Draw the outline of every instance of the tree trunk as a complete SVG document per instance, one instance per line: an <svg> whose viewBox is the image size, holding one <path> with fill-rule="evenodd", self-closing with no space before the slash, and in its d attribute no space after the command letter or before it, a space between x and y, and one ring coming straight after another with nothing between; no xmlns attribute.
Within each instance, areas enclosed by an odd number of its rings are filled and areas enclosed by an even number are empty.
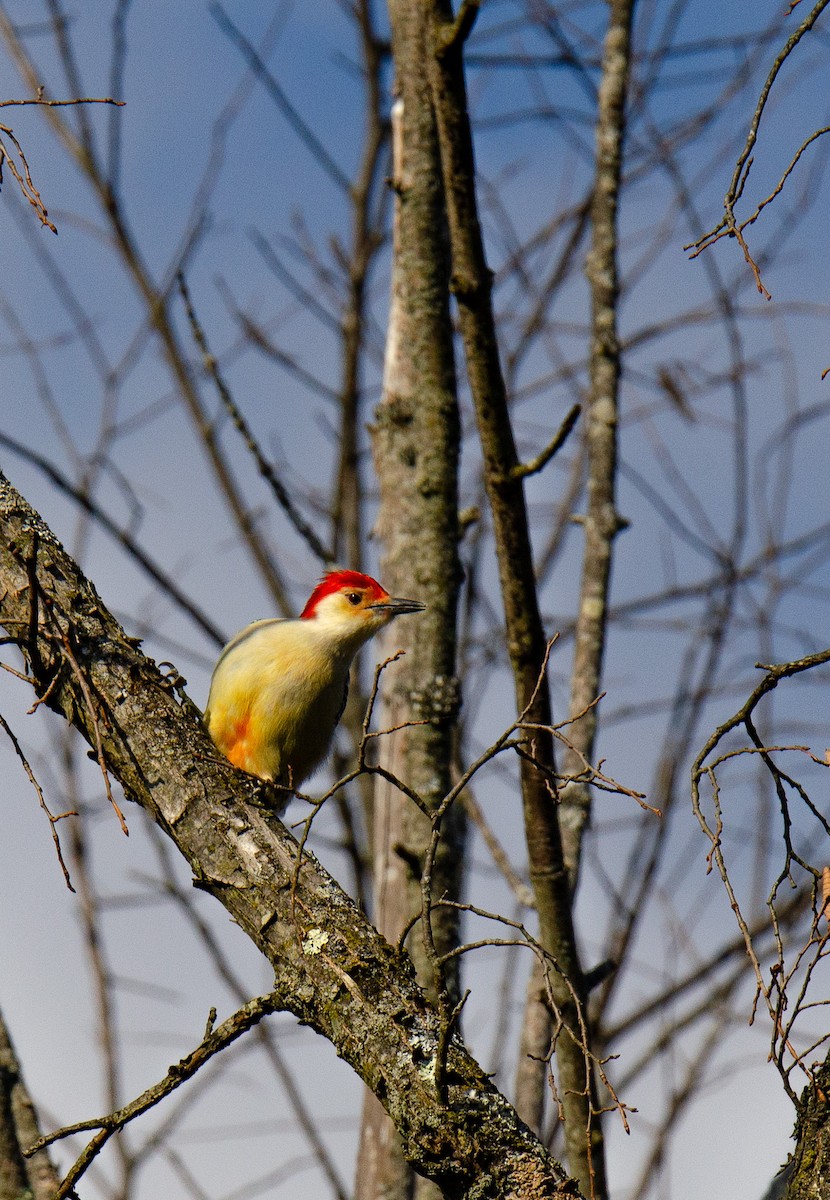
<svg viewBox="0 0 830 1200"><path fill-rule="evenodd" d="M569 738L573 746L564 756L565 777L580 775L585 760L593 761L598 716L595 702L600 692L608 616L608 602L614 539L624 525L616 509L618 407L621 364L617 326L618 288L617 215L621 175L634 0L612 0L604 47L596 132L595 179L591 211L592 246L585 266L591 290L592 332L590 359L591 386L587 411L588 501L584 522L585 543L572 672ZM590 816L591 787L585 782L570 782L560 790L560 814L565 859L574 890L577 884L583 832Z"/></svg>
<svg viewBox="0 0 830 1200"><path fill-rule="evenodd" d="M599 1200L607 1195L602 1134L581 968L573 923L571 890L564 860L555 791L555 769L549 689L544 674L546 641L540 613L521 465L517 454L499 352L492 301L492 273L487 264L476 196L474 155L463 64L463 46L478 5L463 5L456 19L448 0L429 0L432 52L426 58L437 122L451 243L452 289L457 302L467 370L484 460L484 477L492 516L506 626L506 639L514 680L517 710L531 729L527 753L521 757L521 795L530 874L538 914L540 942L554 964L548 973L548 987L558 1020L555 1041L559 1093L564 1117L568 1165L585 1193Z"/></svg>
<svg viewBox="0 0 830 1200"><path fill-rule="evenodd" d="M0 1013L0 1200L52 1200L58 1185L58 1178L47 1150L43 1148L29 1158L23 1152L35 1143L41 1135L34 1106L26 1088L5 1021Z"/></svg>
<svg viewBox="0 0 830 1200"><path fill-rule="evenodd" d="M457 476L460 437L448 289L449 268L437 141L428 88L422 66L427 31L421 4L408 0L390 5L398 98L393 109L393 185L395 192L392 287L383 393L372 434L381 505L376 530L384 545L382 578L394 594L411 595L428 603L417 623L390 627L382 642L382 657L404 648L406 657L385 674L379 727L396 728L408 720L423 722L379 741L380 764L409 783L433 812L449 790L458 694L455 672L457 595L459 585ZM394 945L422 910L422 872L433 831L432 823L385 778L376 779L374 822L374 913L377 926ZM357 1200L415 1195L425 1200L436 1191L427 1181L409 1178L384 1113L370 1096L364 1110L356 1186ZM431 999L444 1009L456 998L455 974L446 982L434 958L457 945L457 911L443 906L429 913L435 952L428 951L422 918L406 939L419 982ZM457 804L445 815L431 873L434 898L459 896L464 846L462 808Z"/></svg>

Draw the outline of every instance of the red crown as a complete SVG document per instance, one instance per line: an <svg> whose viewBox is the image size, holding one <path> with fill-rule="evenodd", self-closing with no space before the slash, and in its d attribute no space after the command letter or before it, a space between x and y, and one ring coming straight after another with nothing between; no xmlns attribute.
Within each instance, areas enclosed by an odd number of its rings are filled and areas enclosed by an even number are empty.
<svg viewBox="0 0 830 1200"><path fill-rule="evenodd" d="M366 590L375 599L379 601L387 598L387 593L377 581L368 575L352 570L340 570L326 573L313 591L300 615L302 619L307 619L313 616L318 603L327 595L349 589L355 589Z"/></svg>

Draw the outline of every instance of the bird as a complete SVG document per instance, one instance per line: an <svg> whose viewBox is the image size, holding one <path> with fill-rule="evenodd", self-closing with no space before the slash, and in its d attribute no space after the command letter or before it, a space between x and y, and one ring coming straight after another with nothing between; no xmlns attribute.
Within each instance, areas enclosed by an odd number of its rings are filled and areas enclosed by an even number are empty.
<svg viewBox="0 0 830 1200"><path fill-rule="evenodd" d="M297 790L325 759L347 700L350 666L359 649L398 615L422 612L426 606L417 600L392 597L374 578L352 569L328 571L313 590L298 619L263 619L245 627L225 646L213 672L204 722L215 745L234 765L264 781Z"/></svg>

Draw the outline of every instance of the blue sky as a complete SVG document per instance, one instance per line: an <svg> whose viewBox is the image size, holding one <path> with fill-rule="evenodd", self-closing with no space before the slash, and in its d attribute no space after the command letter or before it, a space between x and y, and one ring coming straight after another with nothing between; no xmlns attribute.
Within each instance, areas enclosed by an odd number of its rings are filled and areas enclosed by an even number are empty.
<svg viewBox="0 0 830 1200"><path fill-rule="evenodd" d="M103 417L120 423L99 497L115 520L128 521L131 505L119 477L128 478L141 516L134 532L227 634L271 610L271 601L234 534L155 343L143 334L135 289L109 255L103 220L87 187L36 110L10 109L4 117L20 139L59 236L37 228L6 173L0 205L4 258L0 346L4 384L0 428L34 445L75 479L80 468L61 433L62 422L81 456L97 445ZM691 263L682 244L720 218L720 204L763 74L791 26L780 21L780 4L759 0L750 15L758 30L780 25L759 54L750 82L679 155L690 210L679 218L669 167L631 177L621 207L622 261L630 280L620 308L624 340L682 312L712 313L712 270L740 312L747 376L749 518L743 553L748 560L763 547L773 510L784 538L805 533L825 521L828 436L822 368L828 366L824 143L814 145L788 190L751 232L752 246L773 256L763 273L774 301L761 300L733 242L723 242ZM307 371L337 387L337 335L289 296L264 263L251 231L270 239L312 291L318 284L289 244L301 219L325 264L334 264L330 236L348 240L347 203L259 86L253 85L230 130L223 169L209 204L210 226L188 268L188 280L214 351L263 446L278 459L308 509L328 488L332 457L332 404L239 343L223 298L227 290ZM618 541L613 598L616 604L714 570L711 552L677 531L641 486L655 481L686 528L700 532L699 507L717 537L729 538L732 517L733 421L723 329L705 319L638 341L625 357L619 508L633 525ZM123 109L90 108L87 115L102 145L113 120L123 141L121 183L128 220L155 279L168 272L190 221L194 193L209 160L215 117L239 84L241 58L203 4L136 0L130 9ZM0 958L22 969L4 973L0 997L35 1092L52 1120L76 1120L101 1107L90 986L83 971L76 901L64 891L43 819L8 747L4 748L10 811L2 852L4 878L29 921L2 924ZM528 285L505 272L513 236L522 238L584 192L590 167L592 76L557 68L489 73L478 63L470 72L489 259L497 274L507 359L528 311ZM154 906L132 909L114 901L106 919L113 970L123 982L117 1009L127 1037L124 1094L140 1091L198 1039L210 1004L232 1005L185 926ZM776 1076L765 1063L767 1028L735 1027L712 1065L712 1082L683 1125L659 1194L686 1200L710 1183L713 1157L726 1195L754 1200L786 1153L791 1117ZM621 625L607 653L608 721L601 749L611 773L643 791L653 788L667 718L650 703L671 693L683 649L699 635L700 602L690 601ZM352 32L337 3L279 5L269 62L281 86L347 175L355 169L363 134ZM669 34L697 48L671 60L644 111L637 107L629 135L633 165L642 162L655 135L723 94L737 54L709 42L743 30L745 9L691 0L674 31L675 6L658 0L639 9L639 41L654 51ZM794 554L787 583L761 575L743 600L701 735L734 709L751 684L765 613L776 613L771 652L781 659L821 648L826 640L827 560ZM705 871L705 846L686 802L671 819L682 871L665 877L636 951L643 975L627 983L627 1002L734 930L723 893ZM247 1156L264 1172L305 1152L295 1132L271 1124L274 1086L253 1055L242 1049L229 1077L234 1121L269 1119L266 1132L225 1144L203 1132L227 1121L228 1101L208 1092L183 1136L189 1159L220 1196L232 1195ZM528 456L548 440L584 382L587 292L577 261L514 382L530 394L515 407L517 438ZM83 561L104 598L156 658L174 658L202 704L216 647L166 602L104 534L91 532ZM826 121L826 36L818 29L782 74L762 130L746 201L764 198L804 137ZM280 1018L286 1056L297 1064L312 1107L330 1102L328 1138L348 1180L360 1090L328 1048ZM137 813L127 842L100 804L100 781L88 770L81 785L97 813L91 850L102 887L113 898L142 891L159 864ZM318 567L252 475L243 450L226 429L222 439L300 604L316 578ZM110 4L91 0L71 15L85 95L108 95ZM24 717L29 700L11 680L1 680L0 709L21 735L59 810L63 783L52 766L60 733L52 721ZM485 4L472 54L550 52L550 41L520 24L528 9L506 2ZM36 470L5 453L1 465L72 550L77 546L77 514ZM574 525L542 595L551 630L570 626L578 587L580 534ZM45 251L78 298L112 369L131 356L114 400L86 342L75 335L43 256ZM631 846L630 812L603 798L591 852L614 879ZM373 345L364 376L367 422L377 397L387 298L385 251L372 280ZM781 705L794 728L823 751L825 705L817 688L795 684ZM567 480L567 455L528 486L539 552ZM496 675L476 703L472 738L485 745L511 720L509 687ZM495 773L480 785L493 824L519 859L512 784ZM467 1036L484 1057L491 1045L485 985L501 962L483 958L467 1018ZM267 972L221 914L213 922L249 989L267 988ZM589 958L614 902L594 875L579 900ZM562 5L564 31L585 46L601 31L605 5ZM612 1165L622 1196L641 1153L636 1120L631 1138L612 1132ZM49 95L69 93L46 35L30 40ZM256 43L272 18L272 8L229 2L225 10ZM694 415L671 408L655 381L664 367L686 386ZM761 809L750 777L733 837L736 856ZM268 1195L317 1196L320 1181L299 1161L296 1174ZM510 902L476 845L477 889L493 904ZM567 704L568 636L552 662L557 709ZM651 1077L634 1102L646 1126L667 1081ZM142 1181L142 1195L177 1195L155 1165ZM787 465L787 423L816 406ZM464 458L465 501L475 497L475 447L469 441ZM562 237L531 260L535 282L549 271ZM42 350L40 375L21 349L18 323ZM34 20L28 3L6 6L13 18ZM498 611L492 558L482 568ZM9 63L4 91L23 94ZM790 491L785 512L770 500L785 485ZM648 246L660 252L640 271Z"/></svg>

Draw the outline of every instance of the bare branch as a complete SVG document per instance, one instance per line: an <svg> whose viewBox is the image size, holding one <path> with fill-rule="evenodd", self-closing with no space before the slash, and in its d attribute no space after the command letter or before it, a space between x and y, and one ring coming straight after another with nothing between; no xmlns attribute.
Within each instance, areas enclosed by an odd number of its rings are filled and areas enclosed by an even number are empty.
<svg viewBox="0 0 830 1200"><path fill-rule="evenodd" d="M63 1200L72 1195L76 1185L112 1136L132 1121L156 1105L199 1071L208 1061L255 1025L265 1016L278 1010L279 1002L275 994L253 999L211 1032L210 1022L203 1041L186 1056L170 1067L164 1078L130 1102L114 1112L99 1118L93 1118L66 1126L42 1137L25 1151L29 1156L56 1142L72 1135L94 1129L98 1131L67 1173L54 1196L54 1200Z"/></svg>
<svg viewBox="0 0 830 1200"><path fill-rule="evenodd" d="M758 292L766 299L772 298L762 281L759 269L743 236L743 229L754 221L761 209L779 193L803 151L823 130L809 138L802 146L780 180L779 185L748 221L738 224L735 215L735 207L743 192L753 164L752 152L756 143L763 114L773 85L779 72L804 35L811 30L830 0L817 0L817 2L776 56L759 96L743 148L737 159L723 204L725 215L719 224L684 249L693 250L692 258L709 247L723 236L731 236L736 239L753 274ZM792 3L789 12L795 7Z"/></svg>
<svg viewBox="0 0 830 1200"><path fill-rule="evenodd" d="M14 99L0 100L0 107L17 106L65 107L74 105L103 104L119 107L126 107L126 102L107 97L99 98L81 98L65 100L50 99L43 97L26 99Z"/></svg>
<svg viewBox="0 0 830 1200"><path fill-rule="evenodd" d="M333 556L330 550L325 548L315 532L302 515L278 475L275 466L266 459L248 424L232 396L229 388L220 371L216 357L211 353L206 336L195 312L189 290L183 274L179 273L177 280L195 342L202 353L204 367L212 379L222 402L255 462L259 474L269 485L275 498L293 526L320 562L327 566L333 565Z"/></svg>
<svg viewBox="0 0 830 1200"><path fill-rule="evenodd" d="M57 228L48 217L47 210L33 181L25 154L18 140L10 127L0 124L0 133L4 134L13 147L19 160L19 166L0 136L0 188L3 181L3 164L7 165L17 183L24 198L31 205L42 225L50 229L53 233L57 234Z"/></svg>
<svg viewBox="0 0 830 1200"><path fill-rule="evenodd" d="M257 784L227 763L211 759L209 737L187 705L180 705L152 664L133 647L51 533L4 478L0 476L0 616L6 626L28 619L26 563L34 529L39 534L38 577L42 600L49 601L51 619L62 632L71 627L76 643L96 650L83 656L86 687L116 719L101 724L88 709L85 691L72 671L66 671L49 704L70 715L91 743L100 733L106 761L132 798L141 802L186 856L202 888L214 894L267 957L275 972L274 1000L331 1039L342 1056L383 1095L401 1133L405 1153L416 1168L436 1179L450 1200L460 1200L486 1176L500 1189L521 1188L531 1176L539 1197L558 1197L571 1187L540 1144L535 1143L456 1036L450 1043L447 1070L451 1108L441 1106L432 1084L424 1079L423 1062L436 1056L442 1025L393 948L368 924L351 901L315 861L306 856L297 883L297 911L302 914L303 938L299 943L289 897L298 846L279 821L259 804ZM50 679L61 652L54 637L42 636L39 647L46 679ZM212 794L220 808L211 815Z"/></svg>
<svg viewBox="0 0 830 1200"><path fill-rule="evenodd" d="M513 478L526 478L534 474L541 472L564 445L573 429L581 412L581 405L575 403L566 415L557 433L549 444L542 452L527 463L519 464L513 468Z"/></svg>
<svg viewBox="0 0 830 1200"><path fill-rule="evenodd" d="M350 181L288 98L282 88L268 69L254 46L234 23L219 3L210 3L209 11L225 35L234 43L244 56L248 64L302 142L309 150L315 160L343 193L349 194Z"/></svg>
<svg viewBox="0 0 830 1200"><path fill-rule="evenodd" d="M57 826L59 821L71 816L76 818L78 814L76 810L69 810L55 816L51 811L46 803L42 790L26 757L23 752L18 740L5 718L0 713L0 724L12 743L16 754L20 761L37 795L40 806L47 816L49 822L56 853L64 878L67 888L71 892L75 892L62 852Z"/></svg>

